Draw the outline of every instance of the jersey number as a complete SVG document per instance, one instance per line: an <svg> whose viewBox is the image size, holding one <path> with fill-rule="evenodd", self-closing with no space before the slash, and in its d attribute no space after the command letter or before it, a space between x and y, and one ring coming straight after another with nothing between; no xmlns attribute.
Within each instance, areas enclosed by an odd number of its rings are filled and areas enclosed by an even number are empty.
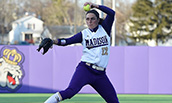
<svg viewBox="0 0 172 103"><path fill-rule="evenodd" d="M102 55L108 55L108 47L103 47L102 50Z"/></svg>

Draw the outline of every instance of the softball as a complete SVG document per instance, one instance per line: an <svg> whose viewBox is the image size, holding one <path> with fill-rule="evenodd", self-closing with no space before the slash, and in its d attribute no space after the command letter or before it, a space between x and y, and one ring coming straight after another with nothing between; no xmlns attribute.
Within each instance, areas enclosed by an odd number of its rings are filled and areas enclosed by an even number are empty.
<svg viewBox="0 0 172 103"><path fill-rule="evenodd" d="M90 5L88 4L82 8L86 11L90 11Z"/></svg>

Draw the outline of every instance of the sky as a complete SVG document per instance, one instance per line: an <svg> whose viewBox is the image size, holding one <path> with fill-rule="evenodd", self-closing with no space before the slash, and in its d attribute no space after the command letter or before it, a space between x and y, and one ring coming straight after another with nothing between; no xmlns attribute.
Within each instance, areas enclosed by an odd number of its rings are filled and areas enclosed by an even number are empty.
<svg viewBox="0 0 172 103"><path fill-rule="evenodd" d="M78 4L81 6L86 2L91 2L96 3L97 0L78 0ZM132 3L136 1L137 0L119 0L121 1L128 2ZM74 0L70 0L74 2L76 1ZM106 0L104 0L104 1L105 1Z"/></svg>
<svg viewBox="0 0 172 103"><path fill-rule="evenodd" d="M95 0L78 0L78 3L91 2L95 3L97 1ZM132 3L136 1L137 0L121 0L119 1L131 2ZM71 1L76 1L74 0L73 0Z"/></svg>

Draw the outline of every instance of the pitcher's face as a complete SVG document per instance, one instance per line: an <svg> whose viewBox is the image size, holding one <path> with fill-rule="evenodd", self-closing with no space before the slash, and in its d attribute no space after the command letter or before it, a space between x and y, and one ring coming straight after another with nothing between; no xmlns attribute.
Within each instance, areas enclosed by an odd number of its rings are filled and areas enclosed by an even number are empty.
<svg viewBox="0 0 172 103"><path fill-rule="evenodd" d="M86 23L89 29L93 29L98 26L99 21L99 17L98 19L94 13L88 13L86 16Z"/></svg>

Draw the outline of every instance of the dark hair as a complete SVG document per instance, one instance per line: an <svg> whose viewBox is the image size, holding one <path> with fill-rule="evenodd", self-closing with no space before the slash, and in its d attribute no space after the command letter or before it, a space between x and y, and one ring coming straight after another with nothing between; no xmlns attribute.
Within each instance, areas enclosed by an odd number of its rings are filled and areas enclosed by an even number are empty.
<svg viewBox="0 0 172 103"><path fill-rule="evenodd" d="M99 18L99 13L95 10L94 9L89 11L85 14L87 15L88 13L92 13L96 15L97 18Z"/></svg>
<svg viewBox="0 0 172 103"><path fill-rule="evenodd" d="M95 14L95 16L99 19L100 19L99 24L101 24L103 20L104 19L100 18L99 17L99 13L95 10L93 9L89 11L85 14L88 15L86 14L91 13Z"/></svg>

